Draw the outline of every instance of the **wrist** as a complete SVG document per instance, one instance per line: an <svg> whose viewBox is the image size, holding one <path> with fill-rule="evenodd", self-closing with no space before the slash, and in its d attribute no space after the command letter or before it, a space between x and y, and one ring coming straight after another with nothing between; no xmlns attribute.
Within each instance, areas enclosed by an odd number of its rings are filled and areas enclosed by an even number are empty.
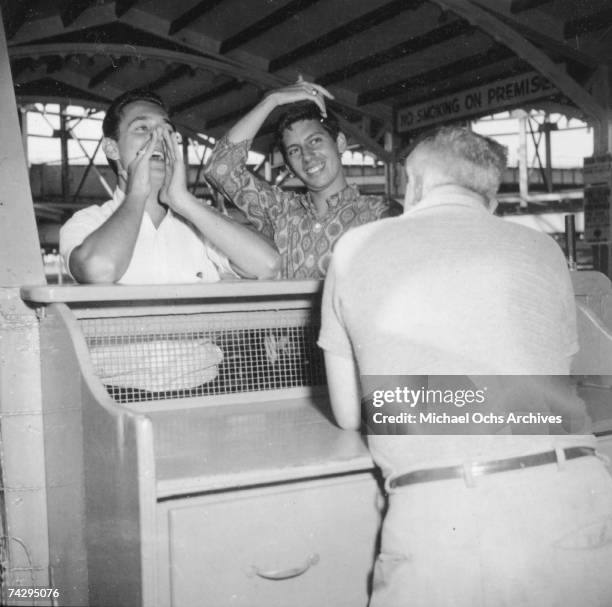
<svg viewBox="0 0 612 607"><path fill-rule="evenodd" d="M271 113L273 110L281 105L279 101L278 94L276 91L272 91L271 93L264 97L260 103L260 107L261 107L265 110L267 114Z"/></svg>
<svg viewBox="0 0 612 607"><path fill-rule="evenodd" d="M200 205L199 200L192 194L186 190L172 197L169 206L175 211L179 213L186 218L190 220L189 214Z"/></svg>
<svg viewBox="0 0 612 607"><path fill-rule="evenodd" d="M150 194L150 191L145 191L144 189L132 188L128 188L125 194L124 203L130 205L136 205L140 204L144 205Z"/></svg>

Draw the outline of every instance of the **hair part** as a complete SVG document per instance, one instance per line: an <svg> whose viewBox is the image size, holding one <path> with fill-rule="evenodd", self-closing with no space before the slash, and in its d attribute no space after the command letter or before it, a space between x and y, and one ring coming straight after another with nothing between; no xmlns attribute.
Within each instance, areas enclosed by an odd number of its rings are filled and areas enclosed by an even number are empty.
<svg viewBox="0 0 612 607"><path fill-rule="evenodd" d="M416 175L421 175L426 183L428 174L438 173L443 182L456 184L478 193L488 201L494 199L499 187L507 161L507 151L506 147L491 139L473 132L465 127L445 126L423 136L416 141L406 162Z"/></svg>
<svg viewBox="0 0 612 607"><path fill-rule="evenodd" d="M275 144L281 152L286 163L288 162L284 145L283 138L284 132L292 127L292 125L300 121L308 121L313 120L320 123L322 127L330 136L335 142L340 132L340 127L337 119L329 114L325 117L321 115L319 107L314 102L306 101L301 101L287 105L285 110L277 122L275 134Z"/></svg>

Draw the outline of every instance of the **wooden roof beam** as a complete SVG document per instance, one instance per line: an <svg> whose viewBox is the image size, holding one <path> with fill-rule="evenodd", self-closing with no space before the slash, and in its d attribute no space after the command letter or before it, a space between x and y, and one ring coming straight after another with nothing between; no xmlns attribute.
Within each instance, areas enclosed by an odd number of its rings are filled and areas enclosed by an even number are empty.
<svg viewBox="0 0 612 607"><path fill-rule="evenodd" d="M510 26L505 23L487 9L486 4L478 4L473 0L434 0L440 5L467 19L472 23L491 36L497 41L505 45L517 55L529 63L587 114L603 125L607 122L606 110L578 83L566 73L564 69L558 66L545 54Z"/></svg>
<svg viewBox="0 0 612 607"><path fill-rule="evenodd" d="M36 4L36 0L22 0L16 3L16 8L9 14L8 9L7 11L5 26L6 39L10 40L15 35L33 13L33 5Z"/></svg>
<svg viewBox="0 0 612 607"><path fill-rule="evenodd" d="M434 45L471 32L476 29L464 20L456 20L417 37L413 38L348 65L316 78L317 83L327 86L333 83L351 78L353 76L378 67L384 64L389 63L410 54L422 51Z"/></svg>
<svg viewBox="0 0 612 607"><path fill-rule="evenodd" d="M578 18L567 22L564 28L564 38L571 38L595 31L605 28L609 28L612 24L612 6L608 6L600 11L587 15Z"/></svg>
<svg viewBox="0 0 612 607"><path fill-rule="evenodd" d="M554 38L530 27L519 21L507 17L499 13L495 13L495 17L499 19L536 44L545 49L559 56L572 61L577 62L589 67L595 68L599 63L597 59L583 52L576 49L563 41Z"/></svg>
<svg viewBox="0 0 612 607"><path fill-rule="evenodd" d="M115 0L115 14L118 19L122 17L126 13L137 4L138 0Z"/></svg>
<svg viewBox="0 0 612 607"><path fill-rule="evenodd" d="M342 41L390 19L407 10L414 10L424 3L424 0L394 0L355 19L297 48L272 60L269 65L269 72L275 72L298 60L319 52Z"/></svg>
<svg viewBox="0 0 612 607"><path fill-rule="evenodd" d="M95 0L66 0L59 5L60 9L60 17L64 27L68 27L73 24L80 15L87 9L97 4Z"/></svg>
<svg viewBox="0 0 612 607"><path fill-rule="evenodd" d="M514 14L529 10L551 2L551 0L512 0L510 8L510 12Z"/></svg>
<svg viewBox="0 0 612 607"><path fill-rule="evenodd" d="M490 63L510 58L514 55L510 50L498 44L485 52L462 59L435 69L415 75L407 79L400 80L381 87L360 93L357 99L357 105L364 105L398 95L407 91L412 87L427 84L432 84L437 81L453 77L460 73L474 69Z"/></svg>
<svg viewBox="0 0 612 607"><path fill-rule="evenodd" d="M286 21L298 13L308 8L320 0L292 0L282 7L237 33L223 41L220 46L219 52L223 54L245 44L251 40L260 36L271 29Z"/></svg>
<svg viewBox="0 0 612 607"><path fill-rule="evenodd" d="M404 97L397 103L397 107L420 104L431 100L433 91L436 96L449 96L464 91L467 87L486 85L511 76L531 71L531 66L522 59L511 54L505 59L487 64L483 71L482 66L456 73L453 79L445 78L424 83L418 88L411 87L408 95ZM483 73L486 77L479 77Z"/></svg>
<svg viewBox="0 0 612 607"><path fill-rule="evenodd" d="M171 36L180 31L211 10L223 0L203 0L187 11L175 19L170 25L168 35Z"/></svg>
<svg viewBox="0 0 612 607"><path fill-rule="evenodd" d="M187 65L183 64L176 68L169 70L164 74L158 78L141 87L149 90L156 91L167 85L180 79L186 76L193 77L195 74L195 70Z"/></svg>
<svg viewBox="0 0 612 607"><path fill-rule="evenodd" d="M231 80L221 85L214 88L202 94L187 100L170 108L169 114L172 115L179 114L192 108L203 104L209 101L213 100L233 91L237 90L242 87L242 82L235 80Z"/></svg>
<svg viewBox="0 0 612 607"><path fill-rule="evenodd" d="M89 80L88 88L94 88L103 82L111 75L122 68L130 62L131 58L128 56L122 56L115 60L111 56L111 65L110 65L97 73Z"/></svg>
<svg viewBox="0 0 612 607"><path fill-rule="evenodd" d="M205 121L205 130L211 130L225 124L232 124L245 115L255 107L256 103L250 103L237 109L215 117Z"/></svg>

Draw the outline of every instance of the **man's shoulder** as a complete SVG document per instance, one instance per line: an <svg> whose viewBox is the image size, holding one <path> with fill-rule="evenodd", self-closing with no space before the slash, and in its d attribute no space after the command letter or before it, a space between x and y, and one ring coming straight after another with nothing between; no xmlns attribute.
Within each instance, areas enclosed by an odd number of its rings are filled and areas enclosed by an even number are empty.
<svg viewBox="0 0 612 607"><path fill-rule="evenodd" d="M556 254L562 252L554 238L546 233L529 226L522 224L518 221L511 219L495 216L494 219L499 230L507 233L509 237L515 241L517 246L534 247Z"/></svg>
<svg viewBox="0 0 612 607"><path fill-rule="evenodd" d="M75 212L67 221L64 225L68 225L75 222L102 219L102 220L107 218L115 211L119 204L115 199L111 199L99 205L94 204L83 208Z"/></svg>
<svg viewBox="0 0 612 607"><path fill-rule="evenodd" d="M361 248L366 241L375 238L385 238L385 234L391 229L391 227L396 225L397 217L386 217L348 229L341 237L338 242L334 251L340 250L342 254Z"/></svg>

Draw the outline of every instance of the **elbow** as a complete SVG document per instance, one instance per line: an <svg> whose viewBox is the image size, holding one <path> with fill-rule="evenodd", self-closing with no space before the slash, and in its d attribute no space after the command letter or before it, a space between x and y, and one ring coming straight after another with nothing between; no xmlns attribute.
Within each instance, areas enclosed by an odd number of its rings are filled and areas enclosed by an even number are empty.
<svg viewBox="0 0 612 607"><path fill-rule="evenodd" d="M261 269L257 274L257 278L267 280L275 279L279 278L280 274L281 265L280 260L280 255L274 251L274 254L269 256L269 257L262 265Z"/></svg>
<svg viewBox="0 0 612 607"><path fill-rule="evenodd" d="M346 430L350 430L354 431L356 430L360 430L361 426L361 419L358 417L353 417L347 418L349 417L336 416L336 420L337 424L341 429Z"/></svg>
<svg viewBox="0 0 612 607"><path fill-rule="evenodd" d="M85 284L106 283L114 283L118 281L122 274L117 268L115 264L106 256L95 253L89 254L82 252L78 248L73 251L70 257L69 263L70 271L77 282Z"/></svg>

